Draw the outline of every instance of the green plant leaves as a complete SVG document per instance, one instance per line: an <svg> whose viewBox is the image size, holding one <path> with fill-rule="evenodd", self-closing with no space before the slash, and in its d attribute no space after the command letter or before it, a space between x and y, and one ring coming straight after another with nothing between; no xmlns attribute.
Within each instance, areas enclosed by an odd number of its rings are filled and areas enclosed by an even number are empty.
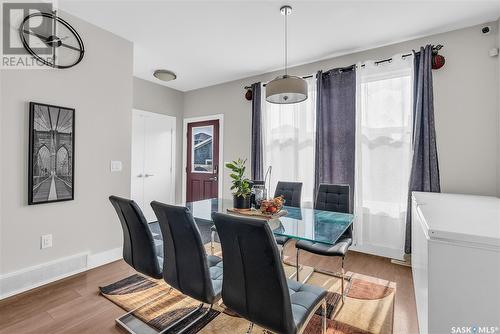
<svg viewBox="0 0 500 334"><path fill-rule="evenodd" d="M230 189L233 190L233 196L241 196L245 198L251 194L250 180L245 177L246 166L245 165L247 159L242 159L240 158L230 163L226 163L226 168L230 169L232 173L229 175L232 180L232 185Z"/></svg>
<svg viewBox="0 0 500 334"><path fill-rule="evenodd" d="M235 165L232 163L226 163L226 167L232 170L236 169Z"/></svg>

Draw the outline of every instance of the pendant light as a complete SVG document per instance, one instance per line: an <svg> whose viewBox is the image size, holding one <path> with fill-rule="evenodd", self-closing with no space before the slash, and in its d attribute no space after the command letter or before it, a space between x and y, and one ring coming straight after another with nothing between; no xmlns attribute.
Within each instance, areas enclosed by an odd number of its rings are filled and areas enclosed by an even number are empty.
<svg viewBox="0 0 500 334"><path fill-rule="evenodd" d="M292 7L287 5L280 8L280 12L284 16L285 28L285 41L284 64L284 75L280 76L269 82L266 86L266 101L277 104L291 104L301 102L307 99L307 82L300 77L288 75L287 62L287 49L288 45L287 40L288 37L287 32L287 18L291 13Z"/></svg>

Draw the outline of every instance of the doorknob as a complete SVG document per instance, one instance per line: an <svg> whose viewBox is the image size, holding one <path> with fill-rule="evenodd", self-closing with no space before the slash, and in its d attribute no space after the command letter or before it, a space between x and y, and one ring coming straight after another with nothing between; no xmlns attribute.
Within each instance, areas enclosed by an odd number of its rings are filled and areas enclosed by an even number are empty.
<svg viewBox="0 0 500 334"><path fill-rule="evenodd" d="M154 174L145 174L144 177L147 177L154 176Z"/></svg>
<svg viewBox="0 0 500 334"><path fill-rule="evenodd" d="M143 176L143 174L139 174L138 176L137 174L137 177L142 178Z"/></svg>
<svg viewBox="0 0 500 334"><path fill-rule="evenodd" d="M218 177L216 176L212 177L210 177L209 180L216 181L218 180Z"/></svg>

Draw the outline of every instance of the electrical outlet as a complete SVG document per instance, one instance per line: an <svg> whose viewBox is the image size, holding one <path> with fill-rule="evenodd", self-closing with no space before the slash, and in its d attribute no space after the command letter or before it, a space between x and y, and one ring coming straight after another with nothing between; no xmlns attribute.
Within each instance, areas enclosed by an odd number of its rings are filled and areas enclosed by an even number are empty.
<svg viewBox="0 0 500 334"><path fill-rule="evenodd" d="M46 235L42 235L41 238L41 249L49 248L52 247L52 234L48 234Z"/></svg>
<svg viewBox="0 0 500 334"><path fill-rule="evenodd" d="M122 171L122 162L120 161L111 161L110 164L110 168L111 172L118 172Z"/></svg>

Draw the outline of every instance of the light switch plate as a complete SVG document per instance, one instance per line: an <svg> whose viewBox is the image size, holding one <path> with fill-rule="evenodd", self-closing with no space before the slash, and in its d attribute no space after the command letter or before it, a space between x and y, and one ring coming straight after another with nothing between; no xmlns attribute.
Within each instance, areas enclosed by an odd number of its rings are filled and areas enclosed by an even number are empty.
<svg viewBox="0 0 500 334"><path fill-rule="evenodd" d="M52 247L52 234L48 234L46 235L42 235L41 238L41 249L49 248Z"/></svg>
<svg viewBox="0 0 500 334"><path fill-rule="evenodd" d="M122 162L120 161L111 161L110 166L111 173L112 172L117 172L122 171Z"/></svg>

